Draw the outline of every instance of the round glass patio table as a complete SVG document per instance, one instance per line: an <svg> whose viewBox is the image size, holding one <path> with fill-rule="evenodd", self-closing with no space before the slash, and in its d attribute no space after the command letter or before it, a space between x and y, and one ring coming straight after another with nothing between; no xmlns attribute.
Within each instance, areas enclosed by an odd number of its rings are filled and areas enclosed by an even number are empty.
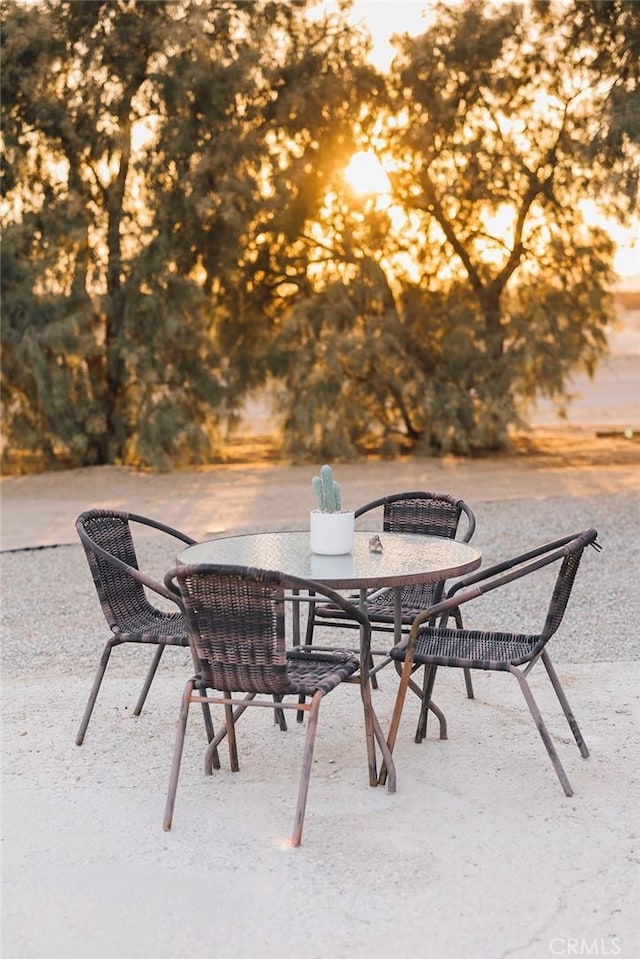
<svg viewBox="0 0 640 959"><path fill-rule="evenodd" d="M312 553L309 544L309 530L252 533L212 539L185 548L176 558L180 564L197 564L204 563L245 566L276 570L317 582L335 589L366 589L428 583L461 575L479 567L482 557L480 551L466 543L435 536L392 532L377 532L383 547L381 552L371 552L369 542L374 533L370 531L356 531L353 552L331 556Z"/></svg>
<svg viewBox="0 0 640 959"><path fill-rule="evenodd" d="M353 551L348 554L330 556L311 553L309 530L252 533L212 539L185 548L176 558L179 564L209 564L232 565L277 570L339 590L358 589L363 603L368 590L386 587L394 588L396 603L395 629L397 642L401 629L401 586L429 583L458 576L480 567L482 556L480 551L466 543L435 536L393 532L377 532L383 547L381 552L374 552L369 548L373 531L356 531Z"/></svg>

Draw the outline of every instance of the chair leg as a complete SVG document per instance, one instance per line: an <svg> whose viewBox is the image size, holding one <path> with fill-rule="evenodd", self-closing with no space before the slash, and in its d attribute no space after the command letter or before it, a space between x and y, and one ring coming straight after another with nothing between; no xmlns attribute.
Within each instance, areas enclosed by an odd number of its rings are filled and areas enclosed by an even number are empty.
<svg viewBox="0 0 640 959"><path fill-rule="evenodd" d="M217 746L214 727L209 703L202 700L201 705L208 745L213 743L209 760L211 768L220 769L220 763ZM206 685L202 679L196 676L194 679L196 691L200 697L206 697L207 693Z"/></svg>
<svg viewBox="0 0 640 959"><path fill-rule="evenodd" d="M201 704L202 708L203 718L208 743L211 743L215 737L215 733L209 704L205 702ZM218 764L216 768L219 768L219 759Z"/></svg>
<svg viewBox="0 0 640 959"><path fill-rule="evenodd" d="M421 695L421 702L419 715L414 740L417 744L421 743L427 735L427 726L429 709L431 704L431 696L435 682L435 672L437 667L429 667L424 665L423 685Z"/></svg>
<svg viewBox="0 0 640 959"><path fill-rule="evenodd" d="M432 712L439 722L439 733L438 738L442 741L448 740L448 730L446 717L440 708L432 700L428 700L428 708L425 712L424 731L420 730L420 739L416 733L414 741L419 744L426 736L426 729L428 712Z"/></svg>
<svg viewBox="0 0 640 959"><path fill-rule="evenodd" d="M231 771L239 771L239 767L236 736L235 733L235 726L234 711L232 705L228 704L224 706L225 716L225 721L227 733L229 753L230 765ZM229 691L224 691L225 698L230 698L231 695Z"/></svg>
<svg viewBox="0 0 640 959"><path fill-rule="evenodd" d="M415 736L415 742L419 744L426 738L428 714L430 710L438 718L440 726L439 738L445 741L448 737L446 718L440 709L432 700L432 694L436 678L437 666L425 666L421 706L420 713Z"/></svg>
<svg viewBox="0 0 640 959"><path fill-rule="evenodd" d="M467 666L463 669L467 698L472 700L475 698L473 686L471 676L471 671Z"/></svg>
<svg viewBox="0 0 640 959"><path fill-rule="evenodd" d="M361 675L360 682L361 697L363 702L365 733L369 774L369 782L372 787L377 786L378 782L377 761L375 747L375 714L371 699L371 688L365 677Z"/></svg>
<svg viewBox="0 0 640 959"><path fill-rule="evenodd" d="M305 639L305 645L313 645L313 636L315 621L315 604L311 599L316 594L312 591L309 591L308 595L310 600L307 611L307 617Z"/></svg>
<svg viewBox="0 0 640 959"><path fill-rule="evenodd" d="M303 723L304 719L305 710L301 709L296 711L296 719L299 724ZM298 697L298 703L302 706L305 704L306 698L303 694Z"/></svg>
<svg viewBox="0 0 640 959"><path fill-rule="evenodd" d="M274 722L277 722L281 731L287 731L287 726L286 719L284 714L284 710L280 709L274 709ZM284 696L280 694L274 694L273 696L274 702L282 702Z"/></svg>
<svg viewBox="0 0 640 959"><path fill-rule="evenodd" d="M559 780L567 797L573 796L573 791L549 733L547 729L526 679L516 667L508 666L509 671L517 679L537 728L540 734Z"/></svg>
<svg viewBox="0 0 640 959"><path fill-rule="evenodd" d="M163 824L163 829L168 832L171 828L181 762L191 696L196 684L192 678L186 685L183 695L177 727L166 803Z"/></svg>
<svg viewBox="0 0 640 959"><path fill-rule="evenodd" d="M471 671L468 667L464 667L463 671L467 698L474 699L474 693L471 676ZM459 607L457 607L450 611L450 615L453 616L457 629L463 629L463 622L461 613Z"/></svg>
<svg viewBox="0 0 640 959"><path fill-rule="evenodd" d="M439 722L439 738L442 740L447 740L448 736L447 722L444 714L431 698L428 699L428 710L432 712ZM424 683L426 680L426 672L422 688L415 683L410 677L408 686L420 700L422 705L424 702ZM426 716L425 716L422 731L419 724L416 730L415 742L420 743L426 736ZM399 676L403 673L399 662L394 663ZM420 667L414 664L412 673L418 670Z"/></svg>
<svg viewBox="0 0 640 959"><path fill-rule="evenodd" d="M217 747L227 735L227 730L226 725L210 740L205 756L205 775L212 775L213 768L220 769L220 764ZM234 726L246 709L250 701L255 698L255 694L246 694L244 703L236 707L233 714Z"/></svg>
<svg viewBox="0 0 640 959"><path fill-rule="evenodd" d="M393 760L391 751L389 748L378 720L375 711L373 715L375 736L382 753L383 759L382 765L386 772L387 788L389 793L395 793L396 789L396 775L395 764Z"/></svg>
<svg viewBox="0 0 640 959"><path fill-rule="evenodd" d="M189 647L193 664L195 677L196 687L200 696L206 697L207 692L205 682L199 677L200 671L200 664L196 653L190 642ZM208 702L202 702L201 704L206 734L208 743L211 743L215 737L213 722L211 716L210 706ZM220 763L217 751L214 746L213 759L213 768L220 769Z"/></svg>
<svg viewBox="0 0 640 959"><path fill-rule="evenodd" d="M373 657L370 653L369 662L369 673L371 685L371 688L376 690L379 688L378 685L377 675L374 669L375 666Z"/></svg>
<svg viewBox="0 0 640 959"><path fill-rule="evenodd" d="M310 590L308 594L310 600L308 604L304 646L313 646L313 638L315 622L315 604L311 598L316 594ZM299 724L303 723L306 710L301 709L296 712L296 720ZM298 697L298 703L302 706L305 704L306 698L303 694Z"/></svg>
<svg viewBox="0 0 640 959"><path fill-rule="evenodd" d="M569 704L554 667L545 649L540 656L546 669L553 687L583 758L589 758L589 751L583 738L577 722Z"/></svg>
<svg viewBox="0 0 640 959"><path fill-rule="evenodd" d="M291 841L292 847L298 847L301 843L302 833L310 778L320 702L323 696L322 691L317 691L312 698L309 711L302 766L294 824L294 828Z"/></svg>
<svg viewBox="0 0 640 959"><path fill-rule="evenodd" d="M119 644L118 639L114 638L107 642L103 650L81 722L75 740L76 745L82 745L85 735L98 695L100 688L113 648Z"/></svg>
<svg viewBox="0 0 640 959"><path fill-rule="evenodd" d="M405 657L404 665L399 683L393 712L387 740L389 751L392 755L395 744L408 688L413 665L414 664ZM378 784L383 786L386 782L388 773L386 764L383 760L378 778Z"/></svg>
<svg viewBox="0 0 640 959"><path fill-rule="evenodd" d="M162 656L166 647L163 645L159 645L156 650L152 663L147 674L143 688L140 694L135 708L133 714L138 717L141 713ZM214 739L214 729L210 709L208 703L204 702L202 704L203 719L208 743ZM216 755L214 762L215 768L220 768L219 760Z"/></svg>
<svg viewBox="0 0 640 959"><path fill-rule="evenodd" d="M159 663L165 649L164 645L158 645L155 652L145 680L144 684L133 712L133 715L138 716L140 715L153 680L155 676Z"/></svg>

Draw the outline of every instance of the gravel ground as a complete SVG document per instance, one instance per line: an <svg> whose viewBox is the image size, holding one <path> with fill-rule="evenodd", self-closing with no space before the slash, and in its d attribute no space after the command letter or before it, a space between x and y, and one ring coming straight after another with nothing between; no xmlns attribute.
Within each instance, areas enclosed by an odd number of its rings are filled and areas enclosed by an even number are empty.
<svg viewBox="0 0 640 959"><path fill-rule="evenodd" d="M478 525L473 544L482 550L484 566L551 539L590 527L596 527L603 552L586 551L566 618L554 643L557 657L569 662L587 662L637 660L640 656L640 642L628 624L640 622L640 594L628 572L640 568L640 507L636 493L574 498L556 497L473 503ZM95 667L98 641L106 632L82 548L76 544L6 553L2 558L3 594L12 598L2 606L2 666L5 678L18 678L38 667L60 675L90 673ZM544 574L529 579L526 590L512 586L515 607L504 611L506 591L488 596L469 607L468 620L471 624L510 626L506 618L525 629L538 628L549 598L549 577ZM140 550L140 564L160 577L173 560L166 543L143 540Z"/></svg>

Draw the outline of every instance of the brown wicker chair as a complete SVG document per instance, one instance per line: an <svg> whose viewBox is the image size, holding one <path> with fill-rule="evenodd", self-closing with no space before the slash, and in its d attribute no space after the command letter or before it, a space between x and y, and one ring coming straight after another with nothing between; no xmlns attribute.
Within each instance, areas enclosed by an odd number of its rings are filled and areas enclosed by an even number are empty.
<svg viewBox="0 0 640 959"><path fill-rule="evenodd" d="M437 670L440 666L510 672L517 680L566 796L571 796L573 792L554 745L544 723L526 678L539 659L543 663L582 756L588 758L588 750L546 649L547 644L561 623L584 550L588 545L600 550L595 529L588 530L550 542L519 556L463 577L449 590L447 598L416 617L408 637L391 650L392 659L404 663L388 738L389 749L394 748L411 671L416 664L425 665L428 673L416 740L420 741L425 729L427 710ZM488 630L447 628L447 618L452 610L490 591L522 579L554 563L560 565L542 630L536 634ZM438 627L433 625L435 617L441 617ZM385 772L383 767L379 782L384 782Z"/></svg>
<svg viewBox="0 0 640 959"><path fill-rule="evenodd" d="M370 629L366 615L330 589L278 572L232 566L198 564L177 567L165 576L165 585L180 592L198 671L185 687L177 730L163 827L171 830L180 766L190 703L203 701L224 706L225 728L209 744L205 756L205 773L209 775L219 766L215 749L226 734L232 771L239 769L235 727L239 718L248 706L269 706L276 711L301 708L309 712L292 845L300 845L321 699L341 683L352 681L358 671L363 702L370 785L377 785L375 742L381 747L385 764L394 762L372 706L368 669ZM361 630L361 654L349 650L308 648L300 645L286 649L287 624L285 602L307 602L299 597L312 587L341 609L345 617L357 623ZM304 706L283 701L283 696L310 696L310 702ZM390 766L389 791L395 791L395 772ZM261 694L273 697L273 702L255 698ZM233 693L245 693L241 699Z"/></svg>
<svg viewBox="0 0 640 959"><path fill-rule="evenodd" d="M125 511L109 509L91 509L80 514L76 521L76 529L85 551L102 610L113 635L105 645L76 738L76 744L82 745L112 651L115 647L126 643L147 644L157 646L133 714L138 716L141 712L164 650L166 646L189 647L189 640L183 614L174 594L150 576L140 571L130 524L148 527L189 545L197 542L182 532L147 517ZM165 611L150 604L145 587L169 600L178 607L173 611ZM208 709L203 710L208 739L214 738Z"/></svg>
<svg viewBox="0 0 640 959"><path fill-rule="evenodd" d="M476 524L474 513L465 501L450 494L422 491L406 491L379 498L360 507L355 512L356 519L382 508L382 530L437 536L469 542L475 532ZM407 632L416 616L421 612L439 602L444 593L445 581L403 587L401 596L402 618L403 626ZM371 591L367 599L367 614L375 632L393 633L395 612L393 589ZM314 629L319 626L335 625L340 612L328 604L317 604L308 619L306 642L312 644ZM391 661L386 651L374 654L380 657L372 669L372 683L376 686L376 674ZM441 739L446 739L447 733L445 716L431 700L429 707L439 719ZM469 670L465 669L464 674L467 697L473 698L473 687ZM410 687L422 700L424 688L411 679ZM459 612L454 610L452 614L460 628L462 624Z"/></svg>

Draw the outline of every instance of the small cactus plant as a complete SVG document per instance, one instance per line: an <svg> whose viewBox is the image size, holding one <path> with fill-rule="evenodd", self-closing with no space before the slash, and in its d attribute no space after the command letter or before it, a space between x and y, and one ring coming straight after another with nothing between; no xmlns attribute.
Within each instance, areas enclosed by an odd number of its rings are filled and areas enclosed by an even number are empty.
<svg viewBox="0 0 640 959"><path fill-rule="evenodd" d="M318 506L318 508L321 512L328 513L340 512L342 510L341 499L341 493L339 484L333 480L331 465L323 465L320 471L320 475L314 476L312 480L312 486Z"/></svg>

